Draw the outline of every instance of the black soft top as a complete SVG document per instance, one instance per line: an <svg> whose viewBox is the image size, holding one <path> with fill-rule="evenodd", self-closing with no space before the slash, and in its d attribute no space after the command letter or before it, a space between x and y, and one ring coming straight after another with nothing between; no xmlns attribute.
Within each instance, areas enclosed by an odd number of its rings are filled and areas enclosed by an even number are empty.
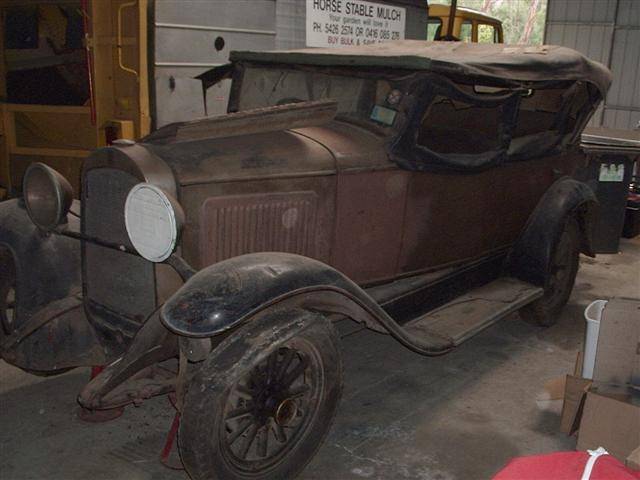
<svg viewBox="0 0 640 480"><path fill-rule="evenodd" d="M231 51L230 58L231 62L245 61L255 63L292 64L327 66L376 67L428 71L448 75L455 74L480 79L521 84L555 81L583 81L595 85L604 98L611 82L611 72L599 63L588 59L578 52L569 48L550 45L535 46L449 42L431 42L416 40L406 40L373 45L339 48L314 48L280 51Z"/></svg>

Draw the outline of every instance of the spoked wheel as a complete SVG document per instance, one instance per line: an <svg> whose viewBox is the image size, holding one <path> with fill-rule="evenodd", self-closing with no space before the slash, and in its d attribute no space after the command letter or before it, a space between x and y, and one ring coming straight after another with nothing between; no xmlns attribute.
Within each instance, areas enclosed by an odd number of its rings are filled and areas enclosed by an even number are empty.
<svg viewBox="0 0 640 480"><path fill-rule="evenodd" d="M320 317L315 322L299 333L252 361L244 354L232 355L233 348L212 353L190 387L186 399L180 431L180 450L186 469L194 479L244 479L291 478L301 471L317 450L328 431L338 405L342 382L342 370L335 332L327 321ZM224 365L231 365L231 369L225 369Z"/></svg>
<svg viewBox="0 0 640 480"><path fill-rule="evenodd" d="M570 216L566 222L562 233L555 247L549 269L549 275L545 287L543 297L521 309L520 313L525 320L544 326L550 326L556 323L562 309L569 299L575 280L579 264L579 228L576 219Z"/></svg>
<svg viewBox="0 0 640 480"><path fill-rule="evenodd" d="M296 347L291 346L277 349L269 355L268 359L257 365L238 382L232 389L226 403L221 435L223 444L223 451L228 461L241 471L250 472L267 468L286 455L299 441L300 437L318 409L323 380L323 374L320 358L310 345L301 344Z"/></svg>

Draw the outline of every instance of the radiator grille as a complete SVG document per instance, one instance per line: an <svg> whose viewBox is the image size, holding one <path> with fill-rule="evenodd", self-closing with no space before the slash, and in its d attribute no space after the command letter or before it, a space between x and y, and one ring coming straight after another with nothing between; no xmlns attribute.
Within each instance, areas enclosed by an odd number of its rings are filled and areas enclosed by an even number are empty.
<svg viewBox="0 0 640 480"><path fill-rule="evenodd" d="M219 197L211 197L204 202L201 212L200 246L203 263L207 265L242 254L265 251L275 251L293 253L312 257L316 256L316 209L317 197L314 192L295 192Z"/></svg>
<svg viewBox="0 0 640 480"><path fill-rule="evenodd" d="M153 264L139 257L85 241L84 253L85 257L85 281L87 299L113 312L139 322L145 319L155 309L155 289ZM124 205L128 192L138 181L135 177L119 170L107 168L97 168L87 173L83 202L83 230L85 234L98 239L124 245L131 247L124 221Z"/></svg>

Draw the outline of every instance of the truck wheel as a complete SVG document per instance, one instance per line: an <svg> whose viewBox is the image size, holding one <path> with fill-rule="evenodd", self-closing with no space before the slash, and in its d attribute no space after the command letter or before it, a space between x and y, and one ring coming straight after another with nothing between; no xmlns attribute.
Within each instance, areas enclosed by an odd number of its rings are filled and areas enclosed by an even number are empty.
<svg viewBox="0 0 640 480"><path fill-rule="evenodd" d="M543 326L550 326L556 323L562 309L569 299L575 280L579 264L580 237L578 223L574 217L569 217L554 249L543 297L524 307L520 311L521 316L527 321Z"/></svg>
<svg viewBox="0 0 640 480"><path fill-rule="evenodd" d="M342 388L342 364L338 346L338 338L331 324L323 317L313 316L307 327L278 343L278 334L262 344L269 346L258 353L247 348L247 338L257 338L268 329L257 332L247 330L234 333L230 340L213 351L193 380L186 395L179 433L180 452L186 469L193 479L253 479L292 478L298 474L312 458L328 432L338 406Z"/></svg>

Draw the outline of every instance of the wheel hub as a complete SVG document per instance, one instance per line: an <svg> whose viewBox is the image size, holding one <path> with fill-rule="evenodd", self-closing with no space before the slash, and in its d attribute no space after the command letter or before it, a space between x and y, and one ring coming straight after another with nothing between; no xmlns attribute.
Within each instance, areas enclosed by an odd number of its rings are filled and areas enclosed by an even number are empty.
<svg viewBox="0 0 640 480"><path fill-rule="evenodd" d="M281 386L277 385L266 389L258 396L254 413L255 418L259 420L261 424L266 425L271 418L279 425L286 426L291 422L298 412L298 408L294 398L291 398L290 392L286 389L283 390Z"/></svg>
<svg viewBox="0 0 640 480"><path fill-rule="evenodd" d="M295 417L297 413L298 409L296 402L292 399L286 399L280 402L276 410L274 418L277 424L281 426L285 426L289 424Z"/></svg>
<svg viewBox="0 0 640 480"><path fill-rule="evenodd" d="M228 407L225 416L225 433L228 451L233 461L245 466L253 462L264 464L274 461L295 445L299 439L299 435L310 418L309 414L315 406L312 402L315 397L313 391L319 387L315 376L318 366L313 362L313 370L309 369L312 356L308 353L294 349L284 347L275 351L259 364L252 368L235 388L228 400Z"/></svg>
<svg viewBox="0 0 640 480"><path fill-rule="evenodd" d="M10 287L6 294L6 298L0 299L0 333L4 333L5 335L9 335L14 331L15 303L15 291L13 287Z"/></svg>

